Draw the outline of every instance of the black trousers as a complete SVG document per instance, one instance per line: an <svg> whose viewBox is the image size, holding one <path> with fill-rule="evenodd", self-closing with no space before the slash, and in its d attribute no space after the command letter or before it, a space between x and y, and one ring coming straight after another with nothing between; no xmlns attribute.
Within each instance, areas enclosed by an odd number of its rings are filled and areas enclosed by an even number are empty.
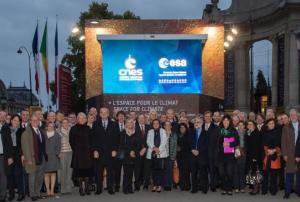
<svg viewBox="0 0 300 202"><path fill-rule="evenodd" d="M234 166L235 162L233 161L224 161L219 163L219 173L221 178L222 184L222 189L225 191L232 191L233 185L233 178Z"/></svg>
<svg viewBox="0 0 300 202"><path fill-rule="evenodd" d="M137 158L136 158L134 166L134 175L135 181L134 183L136 187L139 187L144 183L145 179L144 174L145 169L143 168L145 168L144 164L145 166L145 161L146 161L145 157L139 157Z"/></svg>
<svg viewBox="0 0 300 202"><path fill-rule="evenodd" d="M272 169L268 170L264 170L263 173L262 191L262 193L267 193L268 191L269 190L272 195L274 195L276 194L278 190L278 186L277 181L278 183L278 177L280 170L278 169Z"/></svg>
<svg viewBox="0 0 300 202"><path fill-rule="evenodd" d="M209 174L210 188L212 189L216 189L219 184L219 176L218 167L216 165L215 161L210 159L209 162Z"/></svg>
<svg viewBox="0 0 300 202"><path fill-rule="evenodd" d="M114 159L113 161L114 177L114 184L115 188L120 188L121 177L122 163L120 160Z"/></svg>
<svg viewBox="0 0 300 202"><path fill-rule="evenodd" d="M188 157L179 156L177 159L177 161L179 172L179 186L181 190L189 190L191 186L190 177L190 163Z"/></svg>
<svg viewBox="0 0 300 202"><path fill-rule="evenodd" d="M208 168L207 166L202 160L199 156L191 156L190 159L191 170L192 178L192 190L195 191L202 190L200 191L207 192L208 190Z"/></svg>
<svg viewBox="0 0 300 202"><path fill-rule="evenodd" d="M13 164L9 166L9 173L7 176L7 186L9 190L10 194L14 194L15 191L13 190L16 188L18 189L18 193L21 194L25 195L24 185L24 181L23 174L24 176L23 169L23 168L15 163L13 163Z"/></svg>
<svg viewBox="0 0 300 202"><path fill-rule="evenodd" d="M144 174L144 186L149 186L150 184L150 180L152 176L152 160L148 159L145 159L144 164L144 170L143 168Z"/></svg>
<svg viewBox="0 0 300 202"><path fill-rule="evenodd" d="M123 192L128 192L133 191L132 184L133 180L134 164L123 164L124 173L123 178Z"/></svg>
<svg viewBox="0 0 300 202"><path fill-rule="evenodd" d="M111 161L109 162L104 163L102 162L97 162L94 168L95 170L95 181L97 188L98 192L99 191L103 189L103 181L104 169L106 169L107 187L108 191L114 191L114 175L113 162Z"/></svg>

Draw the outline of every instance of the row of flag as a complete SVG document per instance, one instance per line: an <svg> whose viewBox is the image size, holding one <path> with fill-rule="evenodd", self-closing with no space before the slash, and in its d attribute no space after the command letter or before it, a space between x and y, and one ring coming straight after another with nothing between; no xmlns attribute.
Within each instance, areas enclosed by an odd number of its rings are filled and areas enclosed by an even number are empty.
<svg viewBox="0 0 300 202"><path fill-rule="evenodd" d="M49 88L50 90L49 81L49 77L48 56L48 30L47 25L48 27L48 22L46 21L42 37L41 43L39 48L39 38L38 25L38 21L36 27L32 43L32 51L34 59L35 67L35 87L40 101L40 79L39 56L41 56L42 62L44 68L45 76L46 90L48 97L48 107L50 106L49 103ZM58 45L58 34L57 21L56 23L55 38L54 42L55 48L55 89L54 94L57 99L58 97L58 89L57 91L58 85L57 86L58 76ZM58 105L58 102L55 104Z"/></svg>

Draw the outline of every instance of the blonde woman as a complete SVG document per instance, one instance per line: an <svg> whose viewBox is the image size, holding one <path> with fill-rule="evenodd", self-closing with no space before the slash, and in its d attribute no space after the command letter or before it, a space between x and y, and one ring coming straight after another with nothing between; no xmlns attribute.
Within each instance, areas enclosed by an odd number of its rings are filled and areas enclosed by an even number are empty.
<svg viewBox="0 0 300 202"><path fill-rule="evenodd" d="M91 149L91 143L90 128L86 125L87 119L86 115L82 112L77 115L77 123L71 128L69 136L70 144L73 152L72 155L72 160L71 167L75 170L73 171L74 177L78 179L79 185L79 191L81 196L84 196L85 194L90 195L90 192L88 188L88 184L89 178L93 174L92 165L91 152L90 147Z"/></svg>
<svg viewBox="0 0 300 202"><path fill-rule="evenodd" d="M72 174L73 170L71 167L72 154L72 150L69 141L70 126L68 118L64 118L62 121L61 127L57 130L61 138L61 149L60 153L61 167L60 173L61 191L62 194L67 194L72 192L73 183L72 182Z"/></svg>

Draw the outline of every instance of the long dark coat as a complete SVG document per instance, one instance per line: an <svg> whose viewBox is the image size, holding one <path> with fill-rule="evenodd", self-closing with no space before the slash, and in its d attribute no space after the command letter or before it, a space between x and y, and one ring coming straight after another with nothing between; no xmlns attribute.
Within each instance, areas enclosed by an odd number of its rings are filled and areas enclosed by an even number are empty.
<svg viewBox="0 0 300 202"><path fill-rule="evenodd" d="M71 167L75 169L88 169L92 168L91 141L90 129L87 125L83 125L77 124L71 128L69 136L70 145L72 149L73 153L72 154L72 158Z"/></svg>
<svg viewBox="0 0 300 202"><path fill-rule="evenodd" d="M283 127L281 139L281 148L282 156L287 156L288 158L286 164L286 172L289 173L295 173L297 169L295 168L297 168L295 160L295 152L296 142L295 138L294 129L292 123L291 123L289 124L288 124ZM300 129L299 132L300 134ZM298 136L299 138L299 133Z"/></svg>

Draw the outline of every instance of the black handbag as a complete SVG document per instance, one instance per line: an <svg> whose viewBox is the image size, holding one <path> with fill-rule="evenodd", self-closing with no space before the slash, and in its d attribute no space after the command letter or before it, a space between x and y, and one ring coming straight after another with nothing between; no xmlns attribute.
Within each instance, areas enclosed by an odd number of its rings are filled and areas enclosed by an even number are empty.
<svg viewBox="0 0 300 202"><path fill-rule="evenodd" d="M159 158L159 155L156 155L153 151L152 156L152 168L156 170L164 170L166 165L165 158Z"/></svg>

